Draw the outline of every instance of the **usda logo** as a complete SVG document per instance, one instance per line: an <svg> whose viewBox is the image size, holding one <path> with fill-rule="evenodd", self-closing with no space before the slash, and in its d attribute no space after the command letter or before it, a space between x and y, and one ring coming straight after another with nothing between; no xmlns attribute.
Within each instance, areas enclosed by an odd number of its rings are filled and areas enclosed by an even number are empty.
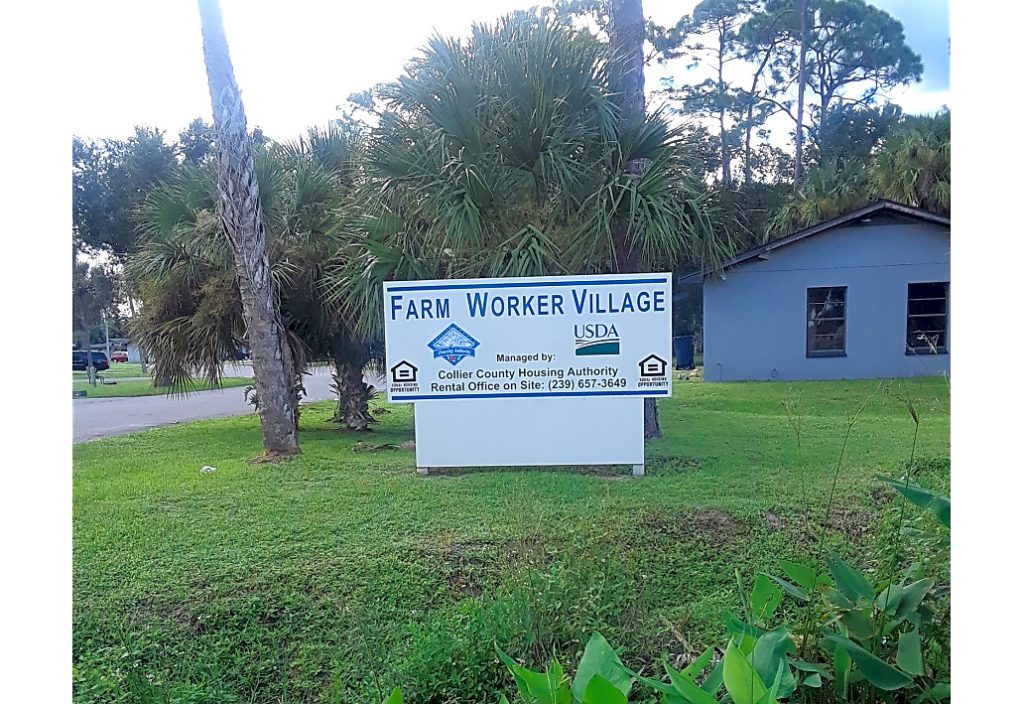
<svg viewBox="0 0 1024 704"><path fill-rule="evenodd" d="M614 325L598 324L578 324L574 326L575 340L575 356L584 356L618 355L620 351L620 339Z"/></svg>

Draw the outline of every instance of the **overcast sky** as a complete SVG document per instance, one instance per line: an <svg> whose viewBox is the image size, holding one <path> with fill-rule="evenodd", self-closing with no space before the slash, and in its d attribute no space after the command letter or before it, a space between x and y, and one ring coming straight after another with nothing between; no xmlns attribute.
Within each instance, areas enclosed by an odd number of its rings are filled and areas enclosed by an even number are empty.
<svg viewBox="0 0 1024 704"><path fill-rule="evenodd" d="M395 78L433 30L448 34L465 35L474 21L490 21L510 10L536 5L539 0L450 0L430 3L383 0L356 3L333 0L291 0L284 2L221 0L229 44L250 125L259 125L274 140L294 137L310 125L324 123L337 116L336 106L350 94ZM211 118L197 9L194 1L158 2L139 0L106 0L98 3L76 3L71 13L84 45L77 47L71 67L71 127L76 134L91 137L124 137L134 125L153 125L167 130L172 137L195 117ZM923 57L925 71L922 83L893 92L890 97L911 112L933 111L949 103L949 37L948 0L872 0L903 23L909 45ZM672 24L698 0L644 0L644 13L660 24ZM657 87L655 68L648 80L648 88Z"/></svg>

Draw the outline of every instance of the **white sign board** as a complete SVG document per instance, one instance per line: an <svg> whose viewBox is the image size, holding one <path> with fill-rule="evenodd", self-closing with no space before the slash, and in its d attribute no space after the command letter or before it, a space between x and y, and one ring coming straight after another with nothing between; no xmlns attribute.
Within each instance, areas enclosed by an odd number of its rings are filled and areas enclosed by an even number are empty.
<svg viewBox="0 0 1024 704"><path fill-rule="evenodd" d="M502 399L596 397L665 397L671 395L671 274L621 274L611 275L396 282L384 283L385 332L389 398L393 403L467 399Z"/></svg>
<svg viewBox="0 0 1024 704"><path fill-rule="evenodd" d="M388 396L394 402L415 402L417 464L424 472L428 467L626 464L642 469L644 457L642 398L670 396L671 274L621 275L389 282L384 288Z"/></svg>

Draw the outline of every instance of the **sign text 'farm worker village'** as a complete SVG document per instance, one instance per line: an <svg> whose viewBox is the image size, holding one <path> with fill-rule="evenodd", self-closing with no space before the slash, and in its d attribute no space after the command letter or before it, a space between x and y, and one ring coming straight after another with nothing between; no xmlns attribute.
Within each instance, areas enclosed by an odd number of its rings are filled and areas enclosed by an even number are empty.
<svg viewBox="0 0 1024 704"><path fill-rule="evenodd" d="M670 396L671 274L641 274L402 282L389 282L384 285L386 349L390 400L399 402L470 398L601 396Z"/></svg>

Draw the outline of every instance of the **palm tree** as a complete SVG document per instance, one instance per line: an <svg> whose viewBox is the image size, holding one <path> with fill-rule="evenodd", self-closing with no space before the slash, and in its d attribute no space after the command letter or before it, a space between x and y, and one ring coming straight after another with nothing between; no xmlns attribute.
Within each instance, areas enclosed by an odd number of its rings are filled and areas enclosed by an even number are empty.
<svg viewBox="0 0 1024 704"><path fill-rule="evenodd" d="M151 192L141 210L141 247L129 261L129 274L136 283L142 305L139 314L133 317L130 329L138 343L153 355L153 377L174 391L186 391L193 376L205 377L212 385L219 385L223 365L246 340L246 328L233 256L217 214L217 178L215 165L209 161L205 165L184 164L174 177Z"/></svg>
<svg viewBox="0 0 1024 704"><path fill-rule="evenodd" d="M218 209L221 227L229 242L235 265L248 342L251 349L265 451L269 456L294 454L299 450L297 434L298 407L295 360L286 342L266 249L263 217L245 114L231 63L218 0L199 0L204 52L214 120L218 179Z"/></svg>
<svg viewBox="0 0 1024 704"><path fill-rule="evenodd" d="M314 130L296 142L257 151L254 162L266 232L266 245L287 344L300 376L309 364L333 363L340 390L338 419L355 430L366 430L371 420L367 406L371 390L363 383L363 367L373 359L370 347L343 324L340 310L326 298L322 279L326 264L338 247L336 215L352 185L355 139L332 127ZM140 341L155 351L155 373L177 390L186 390L192 377L201 376L217 385L223 365L246 340L242 302L229 247L219 230L215 212L217 200L215 165L184 164L177 176L151 193L142 211L143 245L131 264L131 272L139 283L145 305L132 330Z"/></svg>
<svg viewBox="0 0 1024 704"><path fill-rule="evenodd" d="M639 134L644 126L646 114L644 91L644 60L643 56L644 22L641 0L612 0L610 10L610 24L609 29L612 73L611 84L618 106L618 125L620 134ZM645 238L646 232L640 229L644 223L634 222L633 213L615 212L611 222L614 258L617 271L631 273L640 271L640 249L631 241L631 232L635 232L632 239ZM662 437L655 398L644 398L644 438ZM649 166L644 158L632 158L622 163L620 169L627 180L642 181ZM725 147L725 133L723 124L722 136L724 181L728 184L728 153Z"/></svg>
<svg viewBox="0 0 1024 704"><path fill-rule="evenodd" d="M882 198L946 214L950 212L951 168L950 114L948 110L933 116L905 116L884 139L881 147L864 161L860 159L828 159L810 169L799 189L776 212L765 235L766 239L787 234L793 230L842 215L877 199Z"/></svg>
<svg viewBox="0 0 1024 704"><path fill-rule="evenodd" d="M909 117L886 138L879 152L872 160L868 176L870 189L873 195L946 214L950 213L951 183L951 151L950 112L946 110L933 117Z"/></svg>
<svg viewBox="0 0 1024 704"><path fill-rule="evenodd" d="M703 266L726 256L729 247L714 236L700 206L701 185L689 169L687 134L670 127L662 113L650 114L626 128L618 122L609 73L608 49L594 35L558 19L522 12L501 18L495 25L476 25L467 41L434 36L420 57L411 62L397 82L379 89L382 108L368 137L357 208L345 212L339 225L344 241L327 275L331 296L342 304L355 329L365 337L379 336L383 326L381 283L386 280L486 276L490 277L590 273L615 270L627 255L636 271L691 259ZM640 160L648 165L644 174L627 173L626 165Z"/></svg>
<svg viewBox="0 0 1024 704"><path fill-rule="evenodd" d="M801 186L778 210L770 221L766 239L787 234L797 229L842 215L866 204L869 198L867 189L865 165L858 161L845 161L830 159L809 169Z"/></svg>
<svg viewBox="0 0 1024 704"><path fill-rule="evenodd" d="M361 136L357 125L335 122L325 128L313 128L303 137L279 150L292 175L288 212L282 225L286 276L283 285L282 308L286 324L303 342L304 351L311 360L331 363L334 367L334 385L340 402L334 419L354 430L367 431L373 420L368 407L373 390L364 382L364 373L368 364L382 361L382 354L346 325L337 301L328 297L324 278L329 260L340 247L343 230L337 227L338 214L352 195L357 176L357 157Z"/></svg>

